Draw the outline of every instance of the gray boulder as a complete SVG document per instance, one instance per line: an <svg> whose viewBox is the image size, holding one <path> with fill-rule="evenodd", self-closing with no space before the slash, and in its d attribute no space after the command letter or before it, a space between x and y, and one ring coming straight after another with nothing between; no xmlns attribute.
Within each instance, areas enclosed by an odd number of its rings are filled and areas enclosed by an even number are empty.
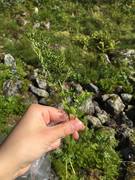
<svg viewBox="0 0 135 180"><path fill-rule="evenodd" d="M5 54L4 59L4 64L12 68L13 71L16 72L16 62L14 58L11 54Z"/></svg>
<svg viewBox="0 0 135 180"><path fill-rule="evenodd" d="M14 96L19 93L22 86L22 81L17 80L13 80L11 79L6 81L5 81L3 85L3 92L5 96Z"/></svg>
<svg viewBox="0 0 135 180"><path fill-rule="evenodd" d="M44 89L48 88L47 87L47 82L45 76L41 74L39 74L39 70L37 69L35 69L34 72L34 79L35 79L37 84L39 88Z"/></svg>
<svg viewBox="0 0 135 180"><path fill-rule="evenodd" d="M86 119L93 127L97 127L97 128L102 126L101 122L100 121L97 117L89 115L88 115L84 117L86 118Z"/></svg>
<svg viewBox="0 0 135 180"><path fill-rule="evenodd" d="M84 112L83 113L91 115L94 114L95 111L94 104L92 101L92 97L90 97L86 100L85 100L81 106L80 108L79 106L80 111Z"/></svg>
<svg viewBox="0 0 135 180"><path fill-rule="evenodd" d="M30 88L31 92L40 97L45 97L45 98L49 97L49 94L46 90L40 89L36 87L31 84L30 83Z"/></svg>
<svg viewBox="0 0 135 180"><path fill-rule="evenodd" d="M118 95L114 94L106 94L102 96L102 98L106 105L107 110L111 113L116 114L118 114L124 110L125 106L122 101L120 97Z"/></svg>
<svg viewBox="0 0 135 180"><path fill-rule="evenodd" d="M101 123L103 124L109 121L110 121L110 117L109 114L107 114L103 109L102 113L97 113L97 116Z"/></svg>
<svg viewBox="0 0 135 180"><path fill-rule="evenodd" d="M133 95L131 94L126 93L122 93L121 96L122 99L124 103L128 103L131 102Z"/></svg>

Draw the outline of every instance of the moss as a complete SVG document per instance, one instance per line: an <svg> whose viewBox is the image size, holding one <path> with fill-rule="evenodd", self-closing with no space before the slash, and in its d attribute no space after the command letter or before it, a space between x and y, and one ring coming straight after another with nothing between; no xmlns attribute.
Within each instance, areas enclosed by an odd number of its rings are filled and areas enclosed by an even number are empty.
<svg viewBox="0 0 135 180"><path fill-rule="evenodd" d="M114 133L110 129L106 129L94 131L90 130L87 129L83 134L82 132L79 142L74 142L71 138L67 138L64 142L62 150L57 152L58 151L54 152L54 158L52 162L55 169L61 179L69 179L72 175L78 180L83 177L87 174L87 177L90 171L90 169L94 169L96 168L102 171L101 175L102 173L101 179L115 179L118 175L119 171L120 161L119 155L115 152L115 148L117 144L116 139L115 141ZM63 169L65 169L65 172L63 172Z"/></svg>

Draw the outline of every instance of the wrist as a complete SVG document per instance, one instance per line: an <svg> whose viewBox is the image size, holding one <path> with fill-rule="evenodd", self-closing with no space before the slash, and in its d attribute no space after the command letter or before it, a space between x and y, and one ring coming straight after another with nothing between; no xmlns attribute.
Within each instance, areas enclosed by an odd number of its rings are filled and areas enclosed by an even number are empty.
<svg viewBox="0 0 135 180"><path fill-rule="evenodd" d="M12 180L16 178L17 176L18 169L17 164L18 163L14 160L15 158L15 154L14 152L14 157L12 153L8 152L1 146L0 147L0 179L5 180Z"/></svg>

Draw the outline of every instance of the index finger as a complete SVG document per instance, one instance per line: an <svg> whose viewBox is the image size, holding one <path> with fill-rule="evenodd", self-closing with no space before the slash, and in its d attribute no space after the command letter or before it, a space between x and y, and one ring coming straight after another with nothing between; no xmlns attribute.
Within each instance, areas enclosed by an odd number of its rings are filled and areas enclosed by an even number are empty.
<svg viewBox="0 0 135 180"><path fill-rule="evenodd" d="M69 119L68 115L64 110L55 108L53 107L47 106L43 107L47 110L45 111L47 112L43 111L43 118L48 126L48 124L54 125L58 123L68 121Z"/></svg>

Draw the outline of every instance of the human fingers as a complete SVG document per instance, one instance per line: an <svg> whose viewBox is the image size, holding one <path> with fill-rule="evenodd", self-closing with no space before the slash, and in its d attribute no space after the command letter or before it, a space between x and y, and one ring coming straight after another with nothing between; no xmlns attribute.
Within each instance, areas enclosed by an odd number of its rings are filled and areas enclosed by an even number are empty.
<svg viewBox="0 0 135 180"><path fill-rule="evenodd" d="M46 124L49 124L54 125L61 122L68 121L69 119L67 114L64 110L55 108L54 107L46 106L42 106L42 117Z"/></svg>
<svg viewBox="0 0 135 180"><path fill-rule="evenodd" d="M78 131L75 131L72 136L73 136L74 140L78 140L79 139L79 135Z"/></svg>
<svg viewBox="0 0 135 180"><path fill-rule="evenodd" d="M51 143L57 140L57 139L64 138L64 137L69 135L72 134L77 131L84 130L85 127L81 121L77 119L73 119L75 120L72 120L56 125L52 127L48 127L46 130L46 134L47 136L48 142Z"/></svg>

